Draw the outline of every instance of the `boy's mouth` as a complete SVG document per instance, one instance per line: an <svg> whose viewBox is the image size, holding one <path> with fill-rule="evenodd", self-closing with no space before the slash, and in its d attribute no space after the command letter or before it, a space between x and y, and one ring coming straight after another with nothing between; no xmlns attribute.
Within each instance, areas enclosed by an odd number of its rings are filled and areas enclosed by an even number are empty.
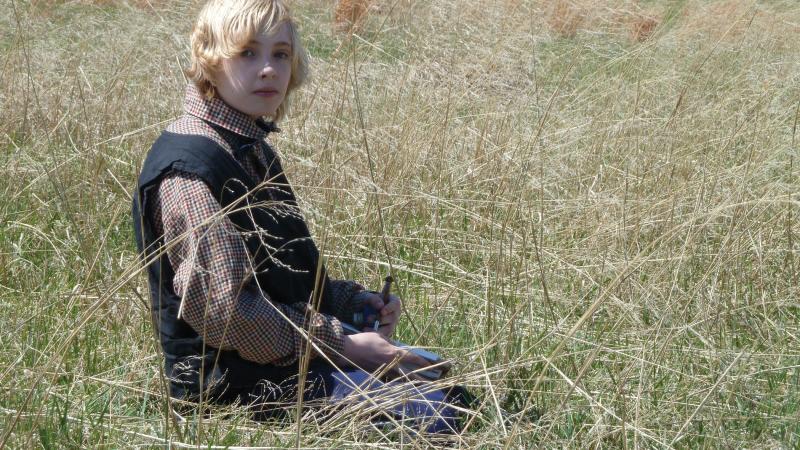
<svg viewBox="0 0 800 450"><path fill-rule="evenodd" d="M261 89L254 91L254 94L260 96L266 97L270 97L278 94L278 91L275 89L268 88L266 89Z"/></svg>

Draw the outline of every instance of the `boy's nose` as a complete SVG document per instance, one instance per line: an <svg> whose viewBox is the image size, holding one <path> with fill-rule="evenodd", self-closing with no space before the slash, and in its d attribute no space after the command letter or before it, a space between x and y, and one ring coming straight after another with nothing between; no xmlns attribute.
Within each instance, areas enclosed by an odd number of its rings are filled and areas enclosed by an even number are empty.
<svg viewBox="0 0 800 450"><path fill-rule="evenodd" d="M275 72L273 68L272 68L270 64L265 64L262 68L259 74L262 79L266 78L270 78L275 76Z"/></svg>

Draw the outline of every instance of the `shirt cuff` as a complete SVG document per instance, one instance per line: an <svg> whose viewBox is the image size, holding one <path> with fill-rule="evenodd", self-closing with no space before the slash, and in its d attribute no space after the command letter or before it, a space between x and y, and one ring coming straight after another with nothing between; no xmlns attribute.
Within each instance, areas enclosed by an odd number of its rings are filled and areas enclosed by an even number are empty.
<svg viewBox="0 0 800 450"><path fill-rule="evenodd" d="M343 353L344 347L344 331L339 320L335 317L315 312L312 312L306 323L306 328L309 337L315 345L327 355L332 358L336 358ZM295 354L302 358L308 348L310 352L310 358L320 357L320 353L311 345L307 341L301 334L296 341L296 350ZM307 304L302 305L307 308Z"/></svg>
<svg viewBox="0 0 800 450"><path fill-rule="evenodd" d="M351 323L354 312L359 312L362 307L361 304L354 301L356 295L365 290L364 286L354 281L346 280L331 280L331 287L332 291L330 296L331 306L331 311L335 317L344 322Z"/></svg>

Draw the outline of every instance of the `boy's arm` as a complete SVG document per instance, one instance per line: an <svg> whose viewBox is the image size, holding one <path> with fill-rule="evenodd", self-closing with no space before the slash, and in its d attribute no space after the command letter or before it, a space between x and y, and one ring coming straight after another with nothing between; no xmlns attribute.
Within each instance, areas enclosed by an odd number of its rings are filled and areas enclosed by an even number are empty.
<svg viewBox="0 0 800 450"><path fill-rule="evenodd" d="M209 345L224 349L236 350L243 358L260 363L287 365L295 362L307 346L305 340L295 326L307 329L321 347L331 349L330 355L343 352L344 334L337 318L318 313L312 313L306 327L306 302L302 301L291 305L270 301L252 283L249 258L243 241L230 220L219 215L220 206L204 182L192 175L177 173L165 178L159 187L154 210L157 232L164 232L164 242L177 242L166 253L175 272L174 283L175 292L182 297L182 318L200 334Z"/></svg>
<svg viewBox="0 0 800 450"><path fill-rule="evenodd" d="M341 321L348 322L352 321L353 314L362 308L362 303L356 300L356 296L365 290L364 286L354 281L348 280L331 280L331 284L332 294L329 298L332 303L331 308L333 315Z"/></svg>

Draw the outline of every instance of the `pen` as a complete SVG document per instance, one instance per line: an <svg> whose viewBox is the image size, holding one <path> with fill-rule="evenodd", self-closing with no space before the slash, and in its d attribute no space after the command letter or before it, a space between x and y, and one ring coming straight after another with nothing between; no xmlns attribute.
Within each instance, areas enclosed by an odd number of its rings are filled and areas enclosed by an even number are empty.
<svg viewBox="0 0 800 450"><path fill-rule="evenodd" d="M392 276L388 275L385 279L385 283L381 292L381 296L385 307L389 303L389 299L391 287L393 280ZM373 326L374 331L378 331L380 325L380 321L377 316Z"/></svg>

